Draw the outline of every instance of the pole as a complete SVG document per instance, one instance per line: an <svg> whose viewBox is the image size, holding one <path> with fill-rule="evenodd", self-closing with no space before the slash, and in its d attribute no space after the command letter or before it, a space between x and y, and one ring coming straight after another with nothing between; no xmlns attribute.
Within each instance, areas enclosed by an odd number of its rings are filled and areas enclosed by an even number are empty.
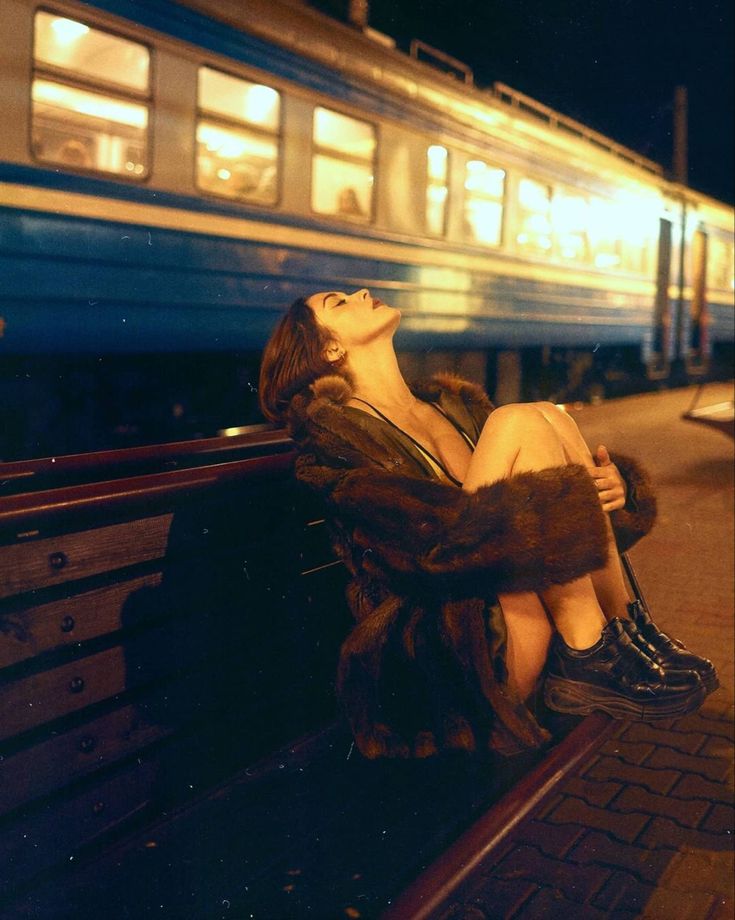
<svg viewBox="0 0 735 920"><path fill-rule="evenodd" d="M688 125L688 103L687 88L683 86L676 86L674 97L673 176L675 180L683 185L687 185L688 161L687 143Z"/></svg>

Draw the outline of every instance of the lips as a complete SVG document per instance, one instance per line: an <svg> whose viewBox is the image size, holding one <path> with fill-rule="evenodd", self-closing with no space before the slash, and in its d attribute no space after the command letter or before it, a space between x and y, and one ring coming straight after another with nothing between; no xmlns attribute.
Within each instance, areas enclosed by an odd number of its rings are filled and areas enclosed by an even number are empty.
<svg viewBox="0 0 735 920"><path fill-rule="evenodd" d="M383 305L383 302L378 298L374 298L372 304L373 309L375 309L378 307Z"/></svg>

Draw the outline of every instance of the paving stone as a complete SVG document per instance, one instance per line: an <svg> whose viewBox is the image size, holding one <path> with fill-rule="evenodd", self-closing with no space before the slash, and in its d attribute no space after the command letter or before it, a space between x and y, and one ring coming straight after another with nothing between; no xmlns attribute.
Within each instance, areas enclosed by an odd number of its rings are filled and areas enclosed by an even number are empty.
<svg viewBox="0 0 735 920"><path fill-rule="evenodd" d="M589 804L604 808L618 794L623 787L622 783L596 781L585 777L572 777L564 784L563 793L581 798Z"/></svg>
<svg viewBox="0 0 735 920"><path fill-rule="evenodd" d="M735 741L735 728L731 720L731 716L730 707L728 707L725 715L721 718L716 717L715 712L709 716L701 711L688 716L681 722L686 722L686 727L687 731L699 732L708 735L716 735L731 741Z"/></svg>
<svg viewBox="0 0 735 920"><path fill-rule="evenodd" d="M713 782L695 774L685 774L680 780L670 791L671 795L682 799L701 798L713 802L731 803L733 799L733 788L729 782Z"/></svg>
<svg viewBox="0 0 735 920"><path fill-rule="evenodd" d="M516 848L500 863L494 869L493 874L494 878L521 878L557 889L568 899L581 903L587 901L596 891L600 889L610 875L610 870L595 865L581 866L565 861L550 858L539 852L536 848L524 845Z"/></svg>
<svg viewBox="0 0 735 920"><path fill-rule="evenodd" d="M623 740L635 743L639 743L670 747L683 753L694 754L703 746L707 739L707 735L701 732L691 731L680 731L664 730L653 725L641 722L635 722L630 725L623 736Z"/></svg>
<svg viewBox="0 0 735 920"><path fill-rule="evenodd" d="M642 882L632 875L621 871L615 871L592 901L594 906L607 912L622 910L637 914L641 913L655 890L655 886Z"/></svg>
<svg viewBox="0 0 735 920"><path fill-rule="evenodd" d="M669 792L682 775L675 770L653 769L624 761L617 757L601 757L590 768L585 771L584 776L602 781L609 780L625 782L641 786L652 792L665 793Z"/></svg>
<svg viewBox="0 0 735 920"><path fill-rule="evenodd" d="M636 843L649 848L661 847L669 849L675 847L680 850L693 849L705 849L720 850L732 848L732 835L720 833L714 833L700 829L684 828L668 818L657 817L652 819Z"/></svg>
<svg viewBox="0 0 735 920"><path fill-rule="evenodd" d="M696 799L677 799L652 793L640 787L628 786L623 791L616 799L612 806L616 811L660 815L670 818L687 827L696 827L708 811L709 803Z"/></svg>
<svg viewBox="0 0 735 920"><path fill-rule="evenodd" d="M705 745L699 753L702 756L724 760L730 764L732 764L735 747L732 742L718 736L713 736L708 739Z"/></svg>
<svg viewBox="0 0 735 920"><path fill-rule="evenodd" d="M640 916L640 920L695 920L703 920L708 914L711 909L714 899L711 894L700 892L686 892L657 888L652 895Z"/></svg>
<svg viewBox="0 0 735 920"><path fill-rule="evenodd" d="M646 766L656 768L671 769L698 774L713 781L721 781L725 779L730 771L730 765L727 761L716 758L684 754L669 748L660 747L655 749L647 761Z"/></svg>
<svg viewBox="0 0 735 920"><path fill-rule="evenodd" d="M652 754L655 749L654 745L629 742L617 738L606 741L600 748L600 753L606 755L618 757L626 762L633 764L642 764Z"/></svg>
<svg viewBox="0 0 735 920"><path fill-rule="evenodd" d="M546 887L541 889L530 901L523 905L521 913L517 915L518 920L610 920L609 914L599 910L588 903L581 905L565 898L560 891ZM634 914L622 913L615 915L615 920L633 920Z"/></svg>
<svg viewBox="0 0 735 920"><path fill-rule="evenodd" d="M674 891L693 892L702 892L716 896L727 897L733 894L730 876L732 869L732 855L729 851L693 850L676 855L661 878L660 887Z"/></svg>
<svg viewBox="0 0 735 920"><path fill-rule="evenodd" d="M716 804L708 815L706 819L701 825L701 829L713 833L724 834L728 834L732 837L735 830L735 808L730 804Z"/></svg>
<svg viewBox="0 0 735 920"><path fill-rule="evenodd" d="M535 846L546 855L562 859L568 852L573 845L584 833L583 828L572 825L558 825L536 820L532 820L522 823L515 836L518 843L524 843Z"/></svg>
<svg viewBox="0 0 735 920"><path fill-rule="evenodd" d="M615 838L627 842L633 842L641 833L651 819L650 815L645 814L625 813L614 812L589 805L580 799L570 797L564 799L545 819L550 822L560 824L568 823L603 830Z"/></svg>
<svg viewBox="0 0 735 920"><path fill-rule="evenodd" d="M471 893L466 903L472 907L483 911L483 915L494 920L514 916L523 906L539 889L539 885L526 879L501 879L493 877L486 880L486 884L475 889ZM465 915L460 915L461 920L466 920ZM454 920L453 917L446 920Z"/></svg>
<svg viewBox="0 0 735 920"><path fill-rule="evenodd" d="M571 861L586 864L592 862L612 868L627 869L646 882L654 884L677 854L677 850L648 849L628 843L623 844L600 832L595 831L587 833L570 851L568 857Z"/></svg>

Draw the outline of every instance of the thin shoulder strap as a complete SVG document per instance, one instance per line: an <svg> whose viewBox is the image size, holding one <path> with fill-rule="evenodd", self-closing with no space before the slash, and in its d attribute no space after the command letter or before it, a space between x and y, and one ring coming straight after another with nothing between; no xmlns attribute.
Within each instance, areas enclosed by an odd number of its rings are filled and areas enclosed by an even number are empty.
<svg viewBox="0 0 735 920"><path fill-rule="evenodd" d="M465 440L472 451L474 451L476 447L476 443L472 439L468 433L444 410L440 404L436 402L432 402L431 405L445 417Z"/></svg>
<svg viewBox="0 0 735 920"><path fill-rule="evenodd" d="M365 400L355 396L351 396L353 400L360 402L369 407L373 412L393 428L398 431L411 441L419 450L430 459L453 484L461 487L462 483L448 471L444 464L437 458L423 445L374 406Z"/></svg>

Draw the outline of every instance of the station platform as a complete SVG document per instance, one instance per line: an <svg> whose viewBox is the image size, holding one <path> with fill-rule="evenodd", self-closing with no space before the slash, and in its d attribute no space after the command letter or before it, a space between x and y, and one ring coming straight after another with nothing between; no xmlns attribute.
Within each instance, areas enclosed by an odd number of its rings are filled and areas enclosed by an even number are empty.
<svg viewBox="0 0 735 920"><path fill-rule="evenodd" d="M733 441L719 429L695 425L683 417L691 403L694 387L610 401L598 406L568 407L592 448L598 443L637 456L654 478L660 503L658 525L630 554L657 625L716 663L722 687L709 697L701 711L678 720L618 723L609 739L495 850L470 870L462 886L432 917L448 920L593 920L599 918L662 920L724 920L735 915L733 859L733 559ZM699 400L701 406L727 404L734 397L731 385L708 384Z"/></svg>

